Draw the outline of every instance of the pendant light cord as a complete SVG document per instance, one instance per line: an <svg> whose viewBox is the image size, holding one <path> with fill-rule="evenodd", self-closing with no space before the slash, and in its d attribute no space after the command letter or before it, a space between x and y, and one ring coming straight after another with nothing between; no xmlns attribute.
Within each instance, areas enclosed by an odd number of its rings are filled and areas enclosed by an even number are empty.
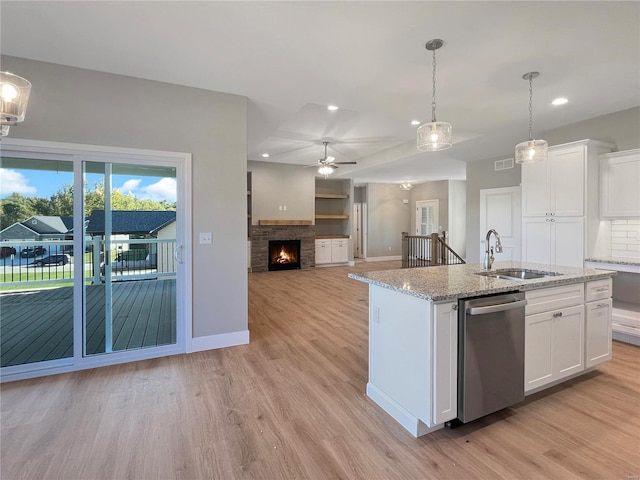
<svg viewBox="0 0 640 480"><path fill-rule="evenodd" d="M431 103L432 110L432 122L436 123L436 117L435 113L436 109L436 51L434 48L433 52L432 67L432 105Z"/></svg>
<svg viewBox="0 0 640 480"><path fill-rule="evenodd" d="M530 75L529 78L529 141L533 140L533 133L532 125L533 121L532 112L532 102L533 94L532 85L533 75Z"/></svg>

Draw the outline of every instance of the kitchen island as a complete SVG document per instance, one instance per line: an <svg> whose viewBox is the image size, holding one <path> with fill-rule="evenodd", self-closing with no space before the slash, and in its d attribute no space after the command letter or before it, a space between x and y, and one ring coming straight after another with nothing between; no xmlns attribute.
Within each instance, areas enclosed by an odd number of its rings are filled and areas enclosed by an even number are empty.
<svg viewBox="0 0 640 480"><path fill-rule="evenodd" d="M369 283L369 378L366 394L416 437L441 428L445 422L458 418L458 300L510 292L524 292L528 303L525 309L525 344L524 348L525 394L533 393L584 373L598 364L611 358L611 278L616 272L602 270L561 267L519 262L495 262L493 270L520 268L553 274L542 278L519 280L478 275L483 270L481 264L469 264L383 271L348 275L353 279Z"/></svg>

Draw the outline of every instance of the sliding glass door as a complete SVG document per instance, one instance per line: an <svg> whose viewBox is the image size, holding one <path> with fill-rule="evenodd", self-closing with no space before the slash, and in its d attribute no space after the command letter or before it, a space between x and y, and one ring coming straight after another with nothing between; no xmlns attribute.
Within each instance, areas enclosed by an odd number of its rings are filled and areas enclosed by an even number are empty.
<svg viewBox="0 0 640 480"><path fill-rule="evenodd" d="M0 263L0 325L2 378L24 378L49 372L54 373L185 352L190 334L190 301L185 293L189 287L189 251L183 247L191 242L188 198L190 155L95 147L12 140L3 143L0 171L1 254Z"/></svg>
<svg viewBox="0 0 640 480"><path fill-rule="evenodd" d="M176 229L177 220L176 198L177 194L176 167L91 161L83 163L84 177L84 202L87 221L84 227L84 250L91 253L87 258L93 259L92 274L84 282L83 355L93 355L176 344L176 277L178 264L175 257L177 248Z"/></svg>

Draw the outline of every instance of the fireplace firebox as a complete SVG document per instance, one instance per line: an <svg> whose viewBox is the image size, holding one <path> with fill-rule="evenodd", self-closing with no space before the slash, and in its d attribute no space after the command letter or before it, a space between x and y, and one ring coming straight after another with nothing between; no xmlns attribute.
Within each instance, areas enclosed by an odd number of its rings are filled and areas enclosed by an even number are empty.
<svg viewBox="0 0 640 480"><path fill-rule="evenodd" d="M301 268L300 257L300 252L301 240L270 240L268 252L269 256L268 271L300 269Z"/></svg>

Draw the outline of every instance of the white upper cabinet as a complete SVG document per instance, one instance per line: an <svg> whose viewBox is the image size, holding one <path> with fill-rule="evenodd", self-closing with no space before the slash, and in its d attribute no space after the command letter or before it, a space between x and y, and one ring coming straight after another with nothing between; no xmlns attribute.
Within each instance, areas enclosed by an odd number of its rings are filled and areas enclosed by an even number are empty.
<svg viewBox="0 0 640 480"><path fill-rule="evenodd" d="M549 153L546 161L522 165L522 182L523 216L584 216L584 200L586 149L584 144L572 144L549 148Z"/></svg>
<svg viewBox="0 0 640 480"><path fill-rule="evenodd" d="M600 215L605 218L626 217L640 217L640 149L632 150L605 154L600 156Z"/></svg>

